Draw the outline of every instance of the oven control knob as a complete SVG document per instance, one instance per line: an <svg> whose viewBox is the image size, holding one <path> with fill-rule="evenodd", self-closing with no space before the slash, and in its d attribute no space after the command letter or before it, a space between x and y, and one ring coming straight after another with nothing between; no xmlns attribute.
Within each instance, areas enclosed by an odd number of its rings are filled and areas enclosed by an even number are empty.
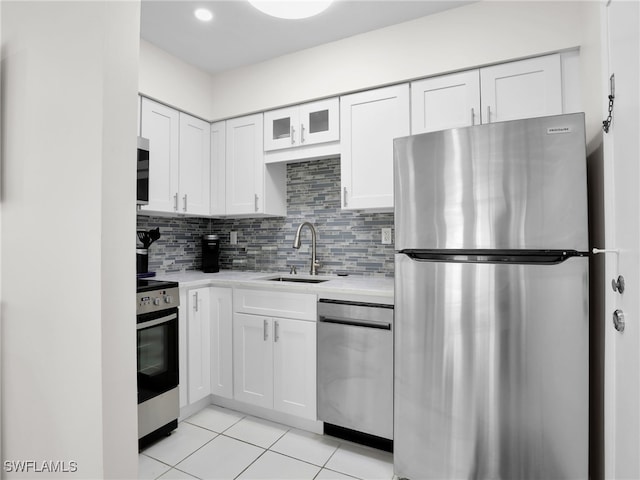
<svg viewBox="0 0 640 480"><path fill-rule="evenodd" d="M153 299L153 303L155 306L159 306L160 304L160 300L159 298L155 298Z"/></svg>
<svg viewBox="0 0 640 480"><path fill-rule="evenodd" d="M169 304L172 303L172 297L169 295L165 296L164 299L165 303Z"/></svg>

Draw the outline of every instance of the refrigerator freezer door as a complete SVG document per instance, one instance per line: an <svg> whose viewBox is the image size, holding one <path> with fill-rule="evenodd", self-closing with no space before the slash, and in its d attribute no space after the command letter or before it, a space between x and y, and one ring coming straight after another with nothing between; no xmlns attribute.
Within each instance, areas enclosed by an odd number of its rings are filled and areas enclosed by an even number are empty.
<svg viewBox="0 0 640 480"><path fill-rule="evenodd" d="M396 254L394 445L395 475L413 480L472 479L546 480L588 479L588 257L574 257L556 265L537 265L416 261L402 254Z"/></svg>
<svg viewBox="0 0 640 480"><path fill-rule="evenodd" d="M394 143L395 171L395 249L399 251L415 249L521 249L534 250L561 249L588 251L585 135L583 114L572 114L491 124L429 133L396 139Z"/></svg>

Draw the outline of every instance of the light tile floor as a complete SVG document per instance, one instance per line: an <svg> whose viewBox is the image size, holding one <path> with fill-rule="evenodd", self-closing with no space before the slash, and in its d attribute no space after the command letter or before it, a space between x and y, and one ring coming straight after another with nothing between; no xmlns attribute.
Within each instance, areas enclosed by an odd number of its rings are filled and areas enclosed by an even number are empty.
<svg viewBox="0 0 640 480"><path fill-rule="evenodd" d="M391 480L393 476L392 454L331 437L313 434L216 406L209 406L181 423L175 432L141 452L139 456L139 479L191 479L248 480Z"/></svg>

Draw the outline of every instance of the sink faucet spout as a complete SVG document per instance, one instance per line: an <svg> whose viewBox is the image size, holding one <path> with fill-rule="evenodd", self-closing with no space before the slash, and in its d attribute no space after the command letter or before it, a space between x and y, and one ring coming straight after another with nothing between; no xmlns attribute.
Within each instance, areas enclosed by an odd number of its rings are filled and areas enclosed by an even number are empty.
<svg viewBox="0 0 640 480"><path fill-rule="evenodd" d="M317 268L320 266L316 258L316 231L314 226L309 222L302 222L299 226L296 232L293 243L293 248L298 249L300 248L301 244L300 234L303 227L307 226L311 230L312 236L312 255L310 273L312 275L317 275Z"/></svg>

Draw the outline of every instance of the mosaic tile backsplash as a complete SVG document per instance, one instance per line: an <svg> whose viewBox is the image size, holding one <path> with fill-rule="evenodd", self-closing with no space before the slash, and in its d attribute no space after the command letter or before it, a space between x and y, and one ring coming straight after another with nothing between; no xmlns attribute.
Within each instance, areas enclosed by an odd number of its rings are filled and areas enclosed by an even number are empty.
<svg viewBox="0 0 640 480"><path fill-rule="evenodd" d="M221 243L220 269L244 270L288 273L291 265L295 265L299 273L309 273L311 257L311 232L307 227L302 230L302 247L298 250L292 248L293 238L300 223L307 221L315 225L317 233L317 257L320 263L319 275L345 272L355 275L393 276L394 264L393 245L381 245L381 228L393 228L393 214L342 211L340 205L340 159L331 159L287 164L287 216L283 218L211 219L152 217L138 214L137 229L144 230L160 227L161 238L149 247L149 271L168 273L201 269L201 236L210 233L219 235ZM236 245L230 245L230 231L237 231L238 241Z"/></svg>

